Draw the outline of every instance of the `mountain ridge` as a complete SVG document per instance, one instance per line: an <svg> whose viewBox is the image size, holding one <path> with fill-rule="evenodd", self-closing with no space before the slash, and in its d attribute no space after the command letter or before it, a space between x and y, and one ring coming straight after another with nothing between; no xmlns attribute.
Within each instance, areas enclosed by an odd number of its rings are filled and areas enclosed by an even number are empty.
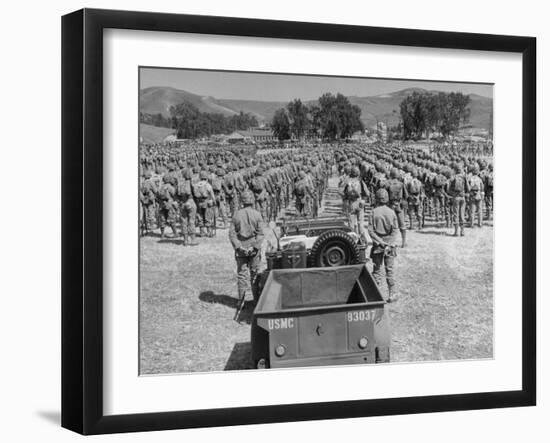
<svg viewBox="0 0 550 443"><path fill-rule="evenodd" d="M220 113L226 116L236 115L240 112L250 113L256 117L260 123L269 123L277 109L286 106L287 101L271 101L236 99L220 99L210 96L196 94L172 87L152 86L140 90L140 112L155 114L161 113L164 117L169 117L169 107L186 101L192 103L202 112L211 113ZM407 95L413 92L439 92L420 88L406 88L402 90L370 96L349 96L348 98L352 104L359 106L362 112L361 118L366 127L374 127L379 120L390 126L396 125L399 120L399 104ZM492 98L486 97L474 93L468 94L470 98L470 125L477 128L489 129L492 104ZM314 104L318 100L302 100L309 105Z"/></svg>

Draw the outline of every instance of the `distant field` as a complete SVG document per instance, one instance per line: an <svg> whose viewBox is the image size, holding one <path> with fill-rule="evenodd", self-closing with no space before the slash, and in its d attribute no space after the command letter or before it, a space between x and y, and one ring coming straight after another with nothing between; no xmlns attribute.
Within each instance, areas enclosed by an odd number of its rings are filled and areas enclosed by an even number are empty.
<svg viewBox="0 0 550 443"><path fill-rule="evenodd" d="M183 247L180 239L161 239L157 236L145 237L141 241L140 283L140 365L142 374L150 374L241 369L251 368L250 353L250 327L245 320L241 325L232 320L237 302L236 267L226 230L218 229L217 237L200 239L200 245L192 247ZM450 230L431 221L422 231L408 231L408 248L399 249L396 268L398 288L401 299L387 307L391 319L392 331L391 361L398 362L493 358L493 227L466 229L466 237L457 238L450 236ZM248 304L243 315L250 320L252 305Z"/></svg>
<svg viewBox="0 0 550 443"><path fill-rule="evenodd" d="M140 123L140 136L144 143L159 143L163 141L166 137L174 133L173 129L158 127L146 124Z"/></svg>

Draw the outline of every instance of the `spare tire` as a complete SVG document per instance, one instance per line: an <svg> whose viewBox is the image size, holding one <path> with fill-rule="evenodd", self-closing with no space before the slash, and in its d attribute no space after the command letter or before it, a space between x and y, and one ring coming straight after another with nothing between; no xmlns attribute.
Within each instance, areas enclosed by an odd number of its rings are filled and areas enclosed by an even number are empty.
<svg viewBox="0 0 550 443"><path fill-rule="evenodd" d="M360 262L360 251L358 245L350 235L343 231L338 230L327 231L320 235L314 243L310 251L308 258L308 267L334 267L355 264Z"/></svg>

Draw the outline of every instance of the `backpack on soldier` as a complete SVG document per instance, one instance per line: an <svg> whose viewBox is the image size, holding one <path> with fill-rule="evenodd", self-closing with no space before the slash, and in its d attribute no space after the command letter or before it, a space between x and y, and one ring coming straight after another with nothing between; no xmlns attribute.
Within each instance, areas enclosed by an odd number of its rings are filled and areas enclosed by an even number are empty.
<svg viewBox="0 0 550 443"><path fill-rule="evenodd" d="M397 201L401 200L403 196L402 189L402 185L400 182L396 181L392 181L389 183L389 187L388 192L390 201Z"/></svg>
<svg viewBox="0 0 550 443"><path fill-rule="evenodd" d="M409 193L415 195L419 194L421 191L421 184L418 179L413 179L409 184Z"/></svg>
<svg viewBox="0 0 550 443"><path fill-rule="evenodd" d="M221 192L222 188L222 180L217 176L212 179L212 187L214 192Z"/></svg>
<svg viewBox="0 0 550 443"><path fill-rule="evenodd" d="M434 179L433 183L436 188L442 188L445 184L445 178L441 175L437 175Z"/></svg>
<svg viewBox="0 0 550 443"><path fill-rule="evenodd" d="M470 183L470 187L471 191L475 192L480 191L480 178L476 176L475 175L472 179Z"/></svg>
<svg viewBox="0 0 550 443"><path fill-rule="evenodd" d="M258 177L254 177L252 180L251 187L253 192L255 193L259 193L263 191L263 185L261 179Z"/></svg>
<svg viewBox="0 0 550 443"><path fill-rule="evenodd" d="M161 186L161 187L159 191L159 196L160 200L164 201L168 201L172 199L172 195L171 191L173 190L172 186L166 183Z"/></svg>
<svg viewBox="0 0 550 443"><path fill-rule="evenodd" d="M355 179L348 180L346 194L348 198L352 199L356 199L361 197L361 184L359 180Z"/></svg>
<svg viewBox="0 0 550 443"><path fill-rule="evenodd" d="M195 184L194 189L196 198L201 199L205 199L209 197L208 187L208 183L204 181L199 181L199 182Z"/></svg>
<svg viewBox="0 0 550 443"><path fill-rule="evenodd" d="M178 181L177 192L178 197L183 198L189 198L192 194L191 185L190 180L183 179Z"/></svg>
<svg viewBox="0 0 550 443"><path fill-rule="evenodd" d="M452 179L451 184L451 191L458 194L464 192L465 186L464 179L462 176L458 175Z"/></svg>
<svg viewBox="0 0 550 443"><path fill-rule="evenodd" d="M146 205L150 204L154 202L154 194L152 188L152 186L146 182L143 182L140 188L141 198L141 202Z"/></svg>
<svg viewBox="0 0 550 443"><path fill-rule="evenodd" d="M296 183L295 188L295 193L298 197L303 198L306 194L306 188L307 188L306 184L304 180L300 180Z"/></svg>
<svg viewBox="0 0 550 443"><path fill-rule="evenodd" d="M231 191L232 191L235 186L235 179L233 173L230 173L225 176L224 181L227 189Z"/></svg>

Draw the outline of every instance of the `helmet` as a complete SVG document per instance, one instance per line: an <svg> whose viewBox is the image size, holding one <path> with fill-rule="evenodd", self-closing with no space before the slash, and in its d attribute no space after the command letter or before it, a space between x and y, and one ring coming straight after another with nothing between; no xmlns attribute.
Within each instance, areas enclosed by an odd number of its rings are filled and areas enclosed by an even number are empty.
<svg viewBox="0 0 550 443"><path fill-rule="evenodd" d="M248 190L244 192L243 193L241 197L242 203L244 205L245 205L249 206L254 204L254 196L252 192Z"/></svg>
<svg viewBox="0 0 550 443"><path fill-rule="evenodd" d="M390 172L390 176L393 180L394 179L399 177L399 173L397 169L396 168L392 168Z"/></svg>
<svg viewBox="0 0 550 443"><path fill-rule="evenodd" d="M201 171L199 176L200 180L207 180L208 178L208 174L206 170L203 170Z"/></svg>
<svg viewBox="0 0 550 443"><path fill-rule="evenodd" d="M152 177L152 173L149 169L145 170L144 175L145 178L148 179Z"/></svg>
<svg viewBox="0 0 550 443"><path fill-rule="evenodd" d="M389 199L389 196L387 190L382 188L382 189L377 190L375 196L377 202L384 204L388 203Z"/></svg>
<svg viewBox="0 0 550 443"><path fill-rule="evenodd" d="M356 167L352 167L350 172L350 176L353 177L358 177L359 175L359 169Z"/></svg>

